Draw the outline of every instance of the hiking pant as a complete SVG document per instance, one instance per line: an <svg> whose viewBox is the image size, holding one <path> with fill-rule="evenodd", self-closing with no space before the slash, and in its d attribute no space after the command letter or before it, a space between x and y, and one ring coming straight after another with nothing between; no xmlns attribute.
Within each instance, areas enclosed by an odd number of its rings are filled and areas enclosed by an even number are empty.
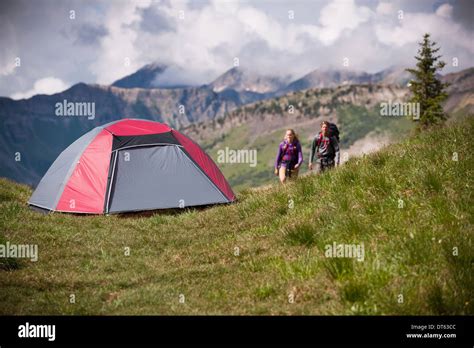
<svg viewBox="0 0 474 348"><path fill-rule="evenodd" d="M316 171L317 173L321 173L329 169L331 169L335 167L335 162L333 158L320 158L318 162L316 167Z"/></svg>
<svg viewBox="0 0 474 348"><path fill-rule="evenodd" d="M282 183L286 181L286 179L296 179L298 176L299 168L295 169L294 166L289 163L282 162L281 166L280 166L278 174L279 174L279 178Z"/></svg>

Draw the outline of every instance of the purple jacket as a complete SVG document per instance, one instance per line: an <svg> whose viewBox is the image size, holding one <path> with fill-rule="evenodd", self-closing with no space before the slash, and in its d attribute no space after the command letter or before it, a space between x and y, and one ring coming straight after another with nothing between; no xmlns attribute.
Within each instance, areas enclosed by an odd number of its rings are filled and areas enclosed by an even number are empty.
<svg viewBox="0 0 474 348"><path fill-rule="evenodd" d="M300 143L296 141L292 143L288 143L285 139L284 141L280 143L277 156L275 162L275 168L279 168L282 162L289 162L292 167L297 164L299 165L303 162L303 158L302 149Z"/></svg>

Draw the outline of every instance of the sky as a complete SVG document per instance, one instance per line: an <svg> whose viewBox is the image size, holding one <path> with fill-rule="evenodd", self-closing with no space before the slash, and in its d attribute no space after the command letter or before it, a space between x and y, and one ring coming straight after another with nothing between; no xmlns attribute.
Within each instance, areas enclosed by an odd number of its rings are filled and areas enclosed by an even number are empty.
<svg viewBox="0 0 474 348"><path fill-rule="evenodd" d="M360 70L373 73L392 66L413 66L419 42L426 31L441 47L440 53L447 64L442 73L455 72L474 66L474 1L468 0L267 0L258 1L218 0L212 1L92 0L1 0L0 5L0 95L15 99L28 98L36 94L52 94L62 91L79 82L103 84L110 84L150 63L158 63L168 66L159 83L199 85L210 82L234 66L237 57L240 67L262 75L298 78L313 70L326 68Z"/></svg>

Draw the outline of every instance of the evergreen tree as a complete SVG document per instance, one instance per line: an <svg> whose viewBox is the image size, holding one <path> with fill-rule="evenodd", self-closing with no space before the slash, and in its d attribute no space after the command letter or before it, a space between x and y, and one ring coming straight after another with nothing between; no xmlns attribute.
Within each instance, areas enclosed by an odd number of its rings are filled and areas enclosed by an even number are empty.
<svg viewBox="0 0 474 348"><path fill-rule="evenodd" d="M442 83L435 74L445 66L445 62L440 60L441 56L436 54L440 48L436 46L436 42L430 41L430 35L426 33L420 43L418 54L415 58L418 61L415 69L405 69L414 76L409 87L412 94L411 102L420 103L420 118L417 120L419 129L425 129L432 125L440 124L447 118L442 106L442 102L448 97L445 89L449 84Z"/></svg>

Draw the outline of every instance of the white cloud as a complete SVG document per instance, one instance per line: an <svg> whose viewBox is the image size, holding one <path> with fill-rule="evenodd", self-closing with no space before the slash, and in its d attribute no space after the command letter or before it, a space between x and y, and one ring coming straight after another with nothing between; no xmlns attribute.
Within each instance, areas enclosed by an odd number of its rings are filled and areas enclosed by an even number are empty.
<svg viewBox="0 0 474 348"><path fill-rule="evenodd" d="M11 51L7 47L4 52L0 53L0 75L6 76L12 74L15 70L15 62L14 60L15 58Z"/></svg>
<svg viewBox="0 0 474 348"><path fill-rule="evenodd" d="M439 17L450 18L452 15L453 9L452 5L446 3L446 4L441 5L436 11L436 15L441 16Z"/></svg>
<svg viewBox="0 0 474 348"><path fill-rule="evenodd" d="M128 74L132 73L145 64L155 61L177 67L168 70L167 74L176 73L176 83L205 83L233 66L233 58L238 57L242 67L252 68L264 74L300 74L309 64L291 64L292 59L300 59L316 47L320 47L334 45L343 34L348 34L370 19L374 13L368 7L356 5L355 0L332 0L321 9L318 20L313 23L303 24L293 20L284 20L273 17L261 9L256 8L247 3L214 1L199 7L193 6L186 2L127 3L114 6L108 11L104 26L109 34L102 39L100 53L92 68L97 77L97 83L109 83ZM169 22L169 28L156 33L140 31L141 10L152 10ZM130 58L130 67L123 66L125 57ZM180 20L180 10L185 18Z"/></svg>
<svg viewBox="0 0 474 348"><path fill-rule="evenodd" d="M7 76L15 72L15 60L18 48L16 43L15 32L14 27L10 19L0 17L0 38L2 42L0 52L0 76Z"/></svg>
<svg viewBox="0 0 474 348"><path fill-rule="evenodd" d="M376 12L377 14L382 15L388 15L392 13L394 13L395 10L393 4L388 2L381 2L377 5Z"/></svg>
<svg viewBox="0 0 474 348"><path fill-rule="evenodd" d="M404 45L416 43L420 41L424 33L430 33L435 40L444 48L446 52L452 51L453 54L460 53L460 50L470 52L474 55L474 47L472 44L472 36L463 29L461 25L453 22L448 18L437 14L417 13L405 13L404 18L395 25L389 22L381 21L375 24L375 30L378 40L384 44L394 46L395 49Z"/></svg>
<svg viewBox="0 0 474 348"><path fill-rule="evenodd" d="M458 57L463 69L473 65L472 33L460 25L455 16L458 4L454 3L434 7L435 0L420 3L403 0L394 3L387 1L323 0L316 2L312 0L293 2L286 0L273 3L262 2L210 0L211 2L130 0L86 2L73 2L79 15L75 23L67 18L69 5L53 5L44 0L46 7L36 6L40 14L22 19L30 25L4 27L7 21L0 21L0 37L6 48L0 51L0 94L11 95L17 91L25 91L43 76L52 76L68 81L107 84L134 72L146 64L156 62L171 66L159 79L171 85L207 83L233 66L234 56L239 58L241 67L255 71L260 74L299 77L317 68L331 67L340 68L343 57L350 58L350 68L370 71L396 64L411 64L423 34L429 32L442 48L441 54L448 59ZM102 35L89 45L77 44L77 31L85 25L103 28ZM12 58L21 53L22 62L21 74L12 70ZM397 12L401 7L404 12L403 20L398 19ZM295 17L291 21L286 13L295 9ZM179 11L184 11L185 19L179 19ZM15 24L22 22L14 18L10 21ZM43 45L46 36L51 44ZM126 57L131 64L126 66Z"/></svg>
<svg viewBox="0 0 474 348"><path fill-rule="evenodd" d="M146 63L141 58L140 53L137 49L136 45L136 41L140 40L140 33L137 27L137 23L141 20L139 10L150 6L151 0L137 1L114 2L107 11L104 23L104 27L108 34L100 40L101 49L97 61L93 63L91 69L96 74L98 83L110 84L117 79L135 71Z"/></svg>
<svg viewBox="0 0 474 348"><path fill-rule="evenodd" d="M47 77L38 80L35 82L33 88L27 91L23 92L15 93L10 96L13 99L26 99L38 94L45 94L49 95L57 93L63 91L69 87L68 85L61 80L57 78L51 77Z"/></svg>
<svg viewBox="0 0 474 348"><path fill-rule="evenodd" d="M315 13L315 21L303 23L275 16L246 2L231 2L213 1L194 6L189 2L129 2L112 7L107 13L104 25L108 33L101 41L101 50L93 67L98 83L110 83L119 78L132 73L145 64L156 61L171 67L157 80L171 84L198 84L207 83L233 66L233 58L239 58L241 67L256 71L260 74L298 77L316 68L328 66L341 67L343 57L350 57L351 68L362 70L372 70L376 66L384 67L412 60L417 48L417 43L425 32L432 32L433 36L449 42L448 52L460 47L470 50L466 47L468 35L447 16L453 8L446 4L439 7L436 13L412 13L405 11L403 20L398 20L395 5L382 1L370 8L350 0L330 0ZM161 20L166 20L166 26L158 32L141 31L141 22L151 18L143 16L144 10L159 14ZM124 66L125 56L130 58L130 67ZM184 19L180 18L180 14L184 14Z"/></svg>
<svg viewBox="0 0 474 348"><path fill-rule="evenodd" d="M334 0L321 10L319 20L322 26L318 39L326 45L334 43L340 36L344 30L352 30L356 28L364 22L368 21L371 16L372 12L368 7L362 6L358 7L353 0Z"/></svg>

